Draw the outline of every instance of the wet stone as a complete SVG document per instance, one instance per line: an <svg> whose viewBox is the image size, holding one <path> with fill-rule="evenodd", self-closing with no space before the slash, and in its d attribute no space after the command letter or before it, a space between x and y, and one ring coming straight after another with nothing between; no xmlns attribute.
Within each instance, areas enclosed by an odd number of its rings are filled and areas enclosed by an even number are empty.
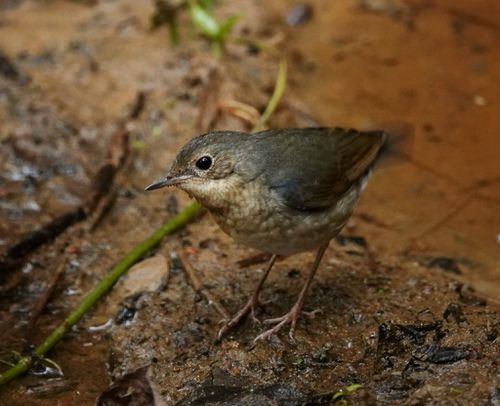
<svg viewBox="0 0 500 406"><path fill-rule="evenodd" d="M102 393L98 400L97 405L100 406L138 405L155 405L155 397L153 389L148 378L148 367L143 367L124 376L112 383L112 385Z"/></svg>
<svg viewBox="0 0 500 406"><path fill-rule="evenodd" d="M233 377L226 371L215 369L207 380L197 387L192 394L177 404L180 406L196 406L194 405L221 406L239 405L246 406L271 406L278 405L296 406L308 404L309 395L301 391L292 384L278 384L254 386L246 379Z"/></svg>
<svg viewBox="0 0 500 406"><path fill-rule="evenodd" d="M293 6L286 16L286 21L288 25L292 26L296 26L304 24L310 20L313 16L314 12L312 6L309 4L298 4Z"/></svg>
<svg viewBox="0 0 500 406"><path fill-rule="evenodd" d="M451 273L458 274L462 273L460 269L459 264L456 259L448 257L435 257L428 262L428 267L433 268L438 268Z"/></svg>
<svg viewBox="0 0 500 406"><path fill-rule="evenodd" d="M361 236L354 236L339 234L335 239L338 245L343 246L345 246L349 244L353 244L363 248L367 248L368 244L365 238Z"/></svg>

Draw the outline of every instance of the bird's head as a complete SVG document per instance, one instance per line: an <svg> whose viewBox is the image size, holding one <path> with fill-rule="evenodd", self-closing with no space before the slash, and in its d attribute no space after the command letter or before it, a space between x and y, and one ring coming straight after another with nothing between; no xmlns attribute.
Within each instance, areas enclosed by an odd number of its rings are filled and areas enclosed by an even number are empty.
<svg viewBox="0 0 500 406"><path fill-rule="evenodd" d="M179 152L174 162L166 175L146 187L147 191L169 186L175 186L183 190L206 206L217 206L221 198L239 183L239 177L235 170L241 152L244 148L244 144L249 135L243 133L229 132L213 132L196 137L184 146Z"/></svg>

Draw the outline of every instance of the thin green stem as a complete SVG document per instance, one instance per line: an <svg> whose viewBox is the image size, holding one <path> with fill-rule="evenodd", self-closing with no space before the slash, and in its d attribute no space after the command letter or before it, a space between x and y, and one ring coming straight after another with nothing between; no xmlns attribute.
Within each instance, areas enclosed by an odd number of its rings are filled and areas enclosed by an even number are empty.
<svg viewBox="0 0 500 406"><path fill-rule="evenodd" d="M219 41L212 41L212 46L211 44L212 49L212 53L215 58L218 59L222 58L223 54L223 44Z"/></svg>
<svg viewBox="0 0 500 406"><path fill-rule="evenodd" d="M195 216L200 211L201 207L200 203L194 202L173 218L161 226L150 236L141 242L136 246L115 266L111 270L95 287L92 291L87 294L80 303L70 314L49 336L42 344L35 349L34 353L39 356L43 356L59 342L63 337L84 315L116 282L128 269L150 250L159 244L166 235L170 234L183 226ZM0 375L0 385L4 384L29 369L34 359L30 356L25 356L18 361L16 365L11 368Z"/></svg>
<svg viewBox="0 0 500 406"><path fill-rule="evenodd" d="M285 60L280 61L278 75L274 90L272 95L267 105L265 110L261 116L259 120L255 126L253 131L256 132L261 131L265 129L268 121L274 112L278 105L282 97L286 87L287 75L287 65Z"/></svg>
<svg viewBox="0 0 500 406"><path fill-rule="evenodd" d="M173 46L175 46L179 45L180 41L180 39L178 30L177 19L175 15L168 23L168 29L171 42Z"/></svg>

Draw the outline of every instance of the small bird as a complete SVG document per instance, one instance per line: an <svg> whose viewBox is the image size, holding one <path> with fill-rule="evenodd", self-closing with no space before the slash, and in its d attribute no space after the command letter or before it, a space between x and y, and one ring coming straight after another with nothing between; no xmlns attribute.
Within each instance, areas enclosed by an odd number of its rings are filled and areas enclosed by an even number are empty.
<svg viewBox="0 0 500 406"><path fill-rule="evenodd" d="M360 132L352 129L332 128L303 128L298 129L273 129L252 134L228 131L209 132L193 139L181 149L166 176L149 185L145 190L152 190L167 186L175 186L185 191L206 207L222 230L242 244L272 254L271 258L255 291L245 306L226 322L219 333L219 338L228 330L236 325L249 313L254 317L254 311L259 303L259 293L278 255L285 256L316 249L316 257L296 302L285 315L263 322L274 326L256 337L255 341L267 338L276 333L289 323L291 340L300 314L312 316L315 312L303 312L302 307L309 287L330 240L338 234L350 216L364 187L384 143L385 135L383 131Z"/></svg>

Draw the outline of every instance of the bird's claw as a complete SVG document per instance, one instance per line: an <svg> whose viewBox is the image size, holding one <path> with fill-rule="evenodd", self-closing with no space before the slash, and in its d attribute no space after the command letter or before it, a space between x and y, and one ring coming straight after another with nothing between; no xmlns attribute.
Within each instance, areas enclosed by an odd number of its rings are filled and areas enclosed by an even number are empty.
<svg viewBox="0 0 500 406"><path fill-rule="evenodd" d="M289 333L289 337L292 342L295 342L294 334L296 323L298 319L300 314L310 318L314 318L317 314L322 312L322 309L317 309L310 312L304 311L300 311L299 305L295 304L288 313L280 317L269 319L264 320L263 324L276 324L275 326L265 331L259 335L254 339L254 343L268 338L280 331L286 324L290 323L291 325Z"/></svg>
<svg viewBox="0 0 500 406"><path fill-rule="evenodd" d="M260 324L260 320L255 316L255 308L259 305L259 301L257 297L252 296L244 307L239 310L230 320L224 319L218 323L224 323L223 327L218 331L217 339L220 340L225 333L229 330L235 326L249 313L252 319L255 323Z"/></svg>

